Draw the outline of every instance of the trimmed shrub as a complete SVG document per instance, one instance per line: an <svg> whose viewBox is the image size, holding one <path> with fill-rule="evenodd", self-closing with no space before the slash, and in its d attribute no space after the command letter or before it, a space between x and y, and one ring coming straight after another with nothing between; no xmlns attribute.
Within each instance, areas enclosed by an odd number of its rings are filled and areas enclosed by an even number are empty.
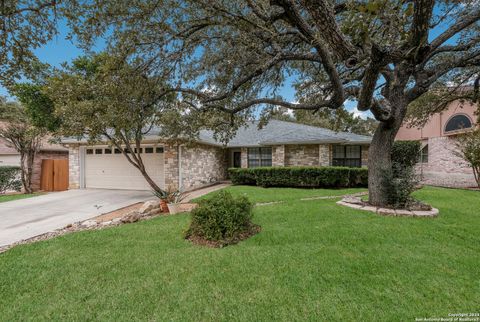
<svg viewBox="0 0 480 322"><path fill-rule="evenodd" d="M421 143L418 141L395 141L392 147L392 151L391 156L393 164L397 164L397 166L402 168L409 167L413 167L418 161L420 155L421 147Z"/></svg>
<svg viewBox="0 0 480 322"><path fill-rule="evenodd" d="M213 246L222 246L235 243L250 236L258 231L258 227L251 223L253 212L253 204L244 196L234 198L228 191L220 191L210 198L199 201L199 206L191 212L192 219L191 224L185 235L186 238L198 243L204 243Z"/></svg>
<svg viewBox="0 0 480 322"><path fill-rule="evenodd" d="M368 170L364 168L332 167L261 167L257 168L242 169L236 168L229 169L229 174L233 184L240 185L254 185L266 187L294 187L317 188L332 188L355 187L365 187L368 183Z"/></svg>
<svg viewBox="0 0 480 322"><path fill-rule="evenodd" d="M392 161L392 171L384 171L382 180L384 181L383 188L384 192L387 196L389 205L395 208L406 208L409 203L413 202L412 193L416 188L419 182L418 178L416 175L414 167L418 160L420 153L421 142L417 141L395 141L393 146L391 155Z"/></svg>
<svg viewBox="0 0 480 322"><path fill-rule="evenodd" d="M20 191L21 189L22 184L20 179L18 175L20 171L20 167L10 166L0 166L0 194L4 193L8 190Z"/></svg>
<svg viewBox="0 0 480 322"><path fill-rule="evenodd" d="M388 198L388 204L394 208L400 208L402 209L407 208L408 204L413 202L415 200L410 196L415 190L419 182L417 175L415 173L413 166L406 166L395 162L393 165L392 171L386 171L383 176L385 192Z"/></svg>
<svg viewBox="0 0 480 322"><path fill-rule="evenodd" d="M231 168L228 170L233 184L238 185L256 185L256 181L255 176L252 170L254 169L251 169Z"/></svg>

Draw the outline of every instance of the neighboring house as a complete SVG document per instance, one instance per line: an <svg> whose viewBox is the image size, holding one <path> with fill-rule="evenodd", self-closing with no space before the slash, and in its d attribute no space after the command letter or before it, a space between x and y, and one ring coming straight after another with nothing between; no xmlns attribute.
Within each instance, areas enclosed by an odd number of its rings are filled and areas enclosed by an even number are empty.
<svg viewBox="0 0 480 322"><path fill-rule="evenodd" d="M432 115L426 124L420 128L409 128L406 124L401 128L396 136L396 140L417 140L421 141L422 147L422 151L420 159L417 165L417 169L421 176L423 182L426 184L451 187L469 187L476 186L476 184L471 167L454 153L456 148L455 143L457 136L463 132L470 130L476 126L477 117L475 113L478 107L468 103L462 103L459 101L453 101L443 112Z"/></svg>
<svg viewBox="0 0 480 322"><path fill-rule="evenodd" d="M272 120L264 127L258 130L258 122L253 122L247 126L239 129L234 138L225 146L214 139L211 131L201 131L195 145L174 145L166 144L159 135L159 129L152 129L144 138L140 152L148 173L159 186L164 188L170 185L181 187L186 190L195 189L227 178L227 167L287 166L325 166L336 165L357 167L366 166L369 146L371 137L335 131L289 122ZM61 142L69 148L70 188L96 188L150 190L150 188L137 169L129 163L119 150L105 144L88 145L86 139L64 138Z"/></svg>
<svg viewBox="0 0 480 322"><path fill-rule="evenodd" d="M42 146L34 161L34 168L32 178L32 187L34 191L39 191L41 186L42 166L43 160L57 160L59 159L64 160L68 160L68 149L60 145L52 144L45 142ZM0 166L20 166L20 154L14 149L9 146L7 142L0 138Z"/></svg>
<svg viewBox="0 0 480 322"><path fill-rule="evenodd" d="M2 139L0 137L0 166L18 166L20 163L20 156L16 150L8 146L6 142Z"/></svg>

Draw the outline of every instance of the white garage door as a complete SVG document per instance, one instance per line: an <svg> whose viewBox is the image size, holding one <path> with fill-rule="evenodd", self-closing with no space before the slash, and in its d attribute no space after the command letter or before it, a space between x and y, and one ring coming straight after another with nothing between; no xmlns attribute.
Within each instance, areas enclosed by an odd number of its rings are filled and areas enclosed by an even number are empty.
<svg viewBox="0 0 480 322"><path fill-rule="evenodd" d="M7 155L0 155L0 166L19 166L20 164L20 156L18 155L11 155L5 154Z"/></svg>
<svg viewBox="0 0 480 322"><path fill-rule="evenodd" d="M118 149L107 147L87 147L85 151L85 188L92 188L119 189L144 190L151 190L151 188L137 168L134 167ZM163 147L142 146L140 152L148 174L160 187L164 188L164 160Z"/></svg>

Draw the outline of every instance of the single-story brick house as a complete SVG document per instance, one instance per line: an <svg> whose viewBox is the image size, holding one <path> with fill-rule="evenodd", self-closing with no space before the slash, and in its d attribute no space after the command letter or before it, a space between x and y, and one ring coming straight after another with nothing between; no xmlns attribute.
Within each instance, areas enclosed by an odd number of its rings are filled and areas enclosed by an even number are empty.
<svg viewBox="0 0 480 322"><path fill-rule="evenodd" d="M371 137L342 132L336 132L326 129L289 122L272 120L260 130L256 121L238 130L234 138L226 145L216 141L211 131L201 131L195 145L177 145L167 144L159 135L159 129L152 129L145 137L140 151L148 172L154 181L161 187L172 185L188 190L195 189L219 181L225 180L227 176L227 168L232 167L283 166L324 166L337 165L357 167L366 166L368 155L368 147L371 141ZM65 138L61 141L69 150L70 188L96 188L150 190L148 185L138 171L126 159L121 152L105 143L90 145L85 139Z"/></svg>
<svg viewBox="0 0 480 322"><path fill-rule="evenodd" d="M457 137L464 132L472 129L478 126L476 113L478 106L466 102L454 101L448 105L446 109L440 113L433 114L423 126L418 128L414 127L409 127L407 123L401 127L396 137L396 140L417 140L421 142L422 153L419 161L416 167L418 173L421 177L423 183L431 185L451 187L475 187L476 183L472 169L467 162L462 159L455 154Z"/></svg>

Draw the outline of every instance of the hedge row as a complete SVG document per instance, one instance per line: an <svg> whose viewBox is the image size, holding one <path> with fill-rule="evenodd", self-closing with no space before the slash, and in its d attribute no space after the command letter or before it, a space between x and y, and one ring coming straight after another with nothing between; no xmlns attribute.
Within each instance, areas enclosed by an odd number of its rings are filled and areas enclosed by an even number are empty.
<svg viewBox="0 0 480 322"><path fill-rule="evenodd" d="M233 184L240 185L254 185L266 187L298 187L321 188L365 187L368 185L368 172L366 168L330 167L261 167L257 168L229 168L229 174Z"/></svg>

